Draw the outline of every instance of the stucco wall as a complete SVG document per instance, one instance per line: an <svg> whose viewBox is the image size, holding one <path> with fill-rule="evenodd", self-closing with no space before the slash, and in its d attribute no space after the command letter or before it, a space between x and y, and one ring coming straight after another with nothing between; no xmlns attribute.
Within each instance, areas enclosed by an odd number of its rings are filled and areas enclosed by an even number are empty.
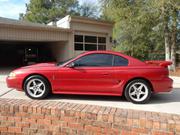
<svg viewBox="0 0 180 135"><path fill-rule="evenodd" d="M111 27L109 26L104 25L90 24L86 23L74 22L72 20L71 25L71 29L81 31L94 32L98 33L102 33L112 35L112 25Z"/></svg>
<svg viewBox="0 0 180 135"><path fill-rule="evenodd" d="M61 62L66 60L69 59L70 55L70 51L68 47L68 42L54 42L54 43L50 45L50 48L52 52L53 56L56 60L56 62Z"/></svg>

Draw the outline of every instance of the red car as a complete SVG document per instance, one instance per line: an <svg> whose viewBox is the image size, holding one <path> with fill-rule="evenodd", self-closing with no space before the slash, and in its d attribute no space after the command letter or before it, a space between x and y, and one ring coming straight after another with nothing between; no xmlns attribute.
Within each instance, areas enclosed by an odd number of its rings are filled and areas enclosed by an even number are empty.
<svg viewBox="0 0 180 135"><path fill-rule="evenodd" d="M82 54L63 63L45 63L28 66L17 69L11 72L7 78L7 84L9 88L13 88L25 91L26 95L33 99L42 99L46 97L51 93L56 94L71 94L94 95L103 95L120 96L124 95L128 101L135 103L143 103L147 102L150 98L152 93L167 92L172 91L172 85L173 81L169 77L167 66L172 64L171 62L163 61L149 61L143 62L139 60L129 56L123 54L118 52L108 51L90 51Z"/></svg>

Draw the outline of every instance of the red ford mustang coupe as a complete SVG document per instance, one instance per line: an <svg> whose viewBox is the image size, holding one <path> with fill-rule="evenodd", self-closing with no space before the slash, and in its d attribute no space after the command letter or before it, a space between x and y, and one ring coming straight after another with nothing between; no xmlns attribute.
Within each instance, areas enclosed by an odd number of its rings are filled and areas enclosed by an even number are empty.
<svg viewBox="0 0 180 135"><path fill-rule="evenodd" d="M7 78L7 84L9 88L13 88L25 91L26 95L33 99L42 99L46 97L51 93L56 94L70 94L103 95L120 96L124 95L128 101L135 103L143 103L147 102L150 98L152 93L167 92L172 91L172 85L173 81L169 77L167 66L171 64L171 62L163 61L149 61L143 62L139 60L129 56L123 54L118 52L108 51L90 51L82 54L65 62L61 63L45 63L28 66L17 69L11 72Z"/></svg>

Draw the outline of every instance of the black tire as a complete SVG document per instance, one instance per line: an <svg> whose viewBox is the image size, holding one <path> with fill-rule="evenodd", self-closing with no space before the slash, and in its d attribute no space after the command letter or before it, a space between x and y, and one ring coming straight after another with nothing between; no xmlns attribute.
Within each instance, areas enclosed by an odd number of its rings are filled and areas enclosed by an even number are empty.
<svg viewBox="0 0 180 135"><path fill-rule="evenodd" d="M47 97L51 92L51 87L47 79L39 75L33 75L29 77L25 80L23 87L26 94L29 98L34 99L43 99ZM27 86L29 82L33 80L33 79L37 79L43 82L45 87L44 86L44 91L42 95L38 97L35 97L31 95L28 91L28 90Z"/></svg>
<svg viewBox="0 0 180 135"><path fill-rule="evenodd" d="M125 90L124 94L127 100L133 103L138 104L144 104L148 102L151 96L152 92L152 90L150 84L146 81L142 79L137 79L133 80L127 84L126 88L125 86ZM136 101L135 98L134 100L132 96L130 96L130 91L133 85L138 84L139 83L144 84L144 87L145 85L147 89L146 90L147 93L145 97L144 95L144 99L141 101Z"/></svg>

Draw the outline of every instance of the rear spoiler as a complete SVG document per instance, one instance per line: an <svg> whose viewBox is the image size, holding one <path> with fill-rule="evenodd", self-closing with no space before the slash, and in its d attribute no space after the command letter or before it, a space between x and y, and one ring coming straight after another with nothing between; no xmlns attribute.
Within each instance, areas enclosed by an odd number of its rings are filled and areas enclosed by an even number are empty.
<svg viewBox="0 0 180 135"><path fill-rule="evenodd" d="M164 67L167 67L173 63L170 61L145 61L146 64L157 65Z"/></svg>

